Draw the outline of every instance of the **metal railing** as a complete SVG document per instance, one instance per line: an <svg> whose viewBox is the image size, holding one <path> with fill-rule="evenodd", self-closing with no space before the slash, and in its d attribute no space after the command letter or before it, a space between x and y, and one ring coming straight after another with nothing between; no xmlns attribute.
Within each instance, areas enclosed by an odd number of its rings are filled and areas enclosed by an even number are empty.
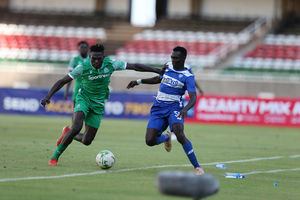
<svg viewBox="0 0 300 200"><path fill-rule="evenodd" d="M225 44L213 50L209 55L210 56L214 58L214 62L212 66L216 64L222 60L230 53L238 49L240 45L246 44L247 43L253 38L261 33L263 28L270 25L271 22L272 21L266 18L259 18L254 22L238 33L236 38L232 39Z"/></svg>

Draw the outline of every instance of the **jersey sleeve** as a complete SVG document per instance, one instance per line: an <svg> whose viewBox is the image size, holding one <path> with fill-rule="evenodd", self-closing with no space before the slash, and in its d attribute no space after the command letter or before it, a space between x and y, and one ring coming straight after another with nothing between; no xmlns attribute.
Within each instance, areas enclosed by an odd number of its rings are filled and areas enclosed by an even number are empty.
<svg viewBox="0 0 300 200"><path fill-rule="evenodd" d="M75 64L75 57L71 59L68 66L68 69L70 72L73 71L76 66L74 66Z"/></svg>
<svg viewBox="0 0 300 200"><path fill-rule="evenodd" d="M194 76L189 76L186 80L186 87L188 92L196 92L196 90Z"/></svg>
<svg viewBox="0 0 300 200"><path fill-rule="evenodd" d="M81 76L82 76L83 72L83 66L82 65L78 65L78 67L76 67L73 71L68 74L72 79L76 79Z"/></svg>
<svg viewBox="0 0 300 200"><path fill-rule="evenodd" d="M113 59L111 59L113 68L118 71L119 70L125 70L126 68L127 62L122 61Z"/></svg>

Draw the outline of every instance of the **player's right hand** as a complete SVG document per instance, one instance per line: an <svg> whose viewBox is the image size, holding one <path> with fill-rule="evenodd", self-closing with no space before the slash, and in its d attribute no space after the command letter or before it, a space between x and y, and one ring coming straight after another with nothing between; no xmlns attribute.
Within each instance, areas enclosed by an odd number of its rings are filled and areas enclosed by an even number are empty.
<svg viewBox="0 0 300 200"><path fill-rule="evenodd" d="M135 79L134 81L132 81L127 85L127 89L129 89L134 87L139 84L137 82Z"/></svg>
<svg viewBox="0 0 300 200"><path fill-rule="evenodd" d="M179 112L177 117L180 119L183 118L183 119L187 117L187 110L185 110L184 108Z"/></svg>
<svg viewBox="0 0 300 200"><path fill-rule="evenodd" d="M50 100L46 98L45 98L40 101L42 102L40 102L43 107L44 107L51 102L50 101Z"/></svg>
<svg viewBox="0 0 300 200"><path fill-rule="evenodd" d="M201 96L205 95L203 94L205 93L201 90L199 90L200 97Z"/></svg>

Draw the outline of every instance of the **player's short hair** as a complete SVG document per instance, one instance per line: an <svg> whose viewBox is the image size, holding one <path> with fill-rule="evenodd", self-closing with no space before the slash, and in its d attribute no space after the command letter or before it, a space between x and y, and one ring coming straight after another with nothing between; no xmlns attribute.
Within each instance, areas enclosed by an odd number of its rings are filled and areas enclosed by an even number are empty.
<svg viewBox="0 0 300 200"><path fill-rule="evenodd" d="M181 52L185 59L187 55L187 51L184 47L178 46L174 48L173 51L177 51Z"/></svg>
<svg viewBox="0 0 300 200"><path fill-rule="evenodd" d="M100 52L104 53L104 46L101 44L94 44L96 45L92 45L90 48L90 51L93 52Z"/></svg>
<svg viewBox="0 0 300 200"><path fill-rule="evenodd" d="M80 41L79 43L78 41L78 45L77 43L78 47L83 44L87 44L85 45L89 46L87 42L85 41Z"/></svg>

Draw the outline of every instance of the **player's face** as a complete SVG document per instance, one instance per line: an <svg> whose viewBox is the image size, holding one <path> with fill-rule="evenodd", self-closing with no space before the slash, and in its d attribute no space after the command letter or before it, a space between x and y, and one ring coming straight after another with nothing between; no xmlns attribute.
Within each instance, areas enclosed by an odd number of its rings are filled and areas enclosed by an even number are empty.
<svg viewBox="0 0 300 200"><path fill-rule="evenodd" d="M102 65L104 57L104 53L100 52L91 52L90 55L91 62L93 67L97 69L100 69Z"/></svg>
<svg viewBox="0 0 300 200"><path fill-rule="evenodd" d="M81 44L78 49L79 49L79 53L82 55L86 55L88 52L88 45L86 44Z"/></svg>
<svg viewBox="0 0 300 200"><path fill-rule="evenodd" d="M173 66L175 63L179 63L185 60L184 59L184 58L180 51L173 51L171 55L171 59Z"/></svg>

